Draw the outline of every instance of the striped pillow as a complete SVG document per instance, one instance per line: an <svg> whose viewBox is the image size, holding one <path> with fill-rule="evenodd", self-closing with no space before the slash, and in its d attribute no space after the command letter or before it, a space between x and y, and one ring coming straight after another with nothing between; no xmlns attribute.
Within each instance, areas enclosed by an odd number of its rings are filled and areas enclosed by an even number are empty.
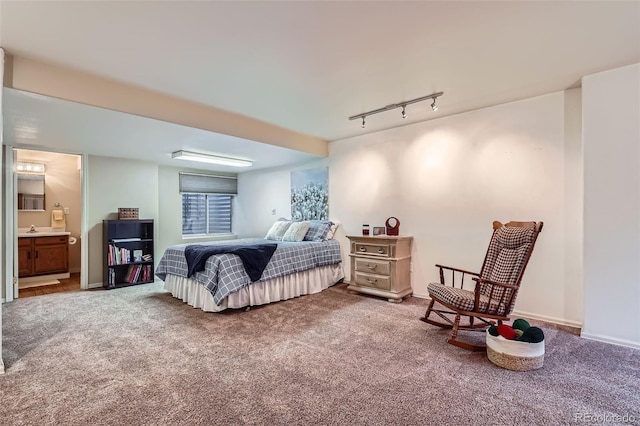
<svg viewBox="0 0 640 426"><path fill-rule="evenodd" d="M292 222L287 220L279 220L274 223L266 234L265 239L270 240L277 240L277 241L281 240L290 226Z"/></svg>

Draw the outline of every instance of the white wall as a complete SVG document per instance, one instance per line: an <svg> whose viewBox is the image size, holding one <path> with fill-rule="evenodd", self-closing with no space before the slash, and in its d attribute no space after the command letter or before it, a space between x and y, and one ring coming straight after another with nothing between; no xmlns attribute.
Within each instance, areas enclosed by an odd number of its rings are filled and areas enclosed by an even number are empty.
<svg viewBox="0 0 640 426"><path fill-rule="evenodd" d="M322 159L316 161L304 163L290 167L284 167L241 173L238 177L238 194L234 208L233 223L234 230L240 238L247 237L263 237L275 220L281 217L291 218L291 197L290 193L291 185L291 171L317 168L327 166L327 159ZM329 198L329 211L331 219L332 202ZM329 180L331 183L331 176L329 172Z"/></svg>
<svg viewBox="0 0 640 426"><path fill-rule="evenodd" d="M158 219L159 194L158 177L158 165L153 163L141 161L107 157L89 156L88 163L87 214L88 236L88 281L90 286L102 285L103 277L103 244L102 237L103 229L102 220L107 219L117 219L118 208L139 208L139 219ZM160 258L156 248L156 260ZM158 234L156 225L156 239Z"/></svg>
<svg viewBox="0 0 640 426"><path fill-rule="evenodd" d="M434 264L438 262L473 270L480 269L492 231L491 221L528 220L545 221L545 226L524 278L515 311L540 318L576 325L582 322L582 296L576 297L582 287L580 273L582 266L581 251L572 249L581 239L581 200L580 93L579 89L534 98L334 142L330 143L329 170L329 217L341 220L346 234L359 234L363 223L382 227L387 217L396 216L401 220L400 233L414 236L412 286L416 295L427 296L427 282L438 280ZM287 215L289 208L290 168L241 174L239 182L240 218L249 235L265 232L276 217ZM346 261L348 252L347 239L340 237ZM344 261L345 271L349 280L349 263ZM277 215L270 215L273 208L277 209Z"/></svg>
<svg viewBox="0 0 640 426"><path fill-rule="evenodd" d="M584 225L584 302L585 310L583 336L632 346L640 347L640 64L625 67L588 76L582 80L584 105L583 113L584 163L585 178L584 183L585 214Z"/></svg>

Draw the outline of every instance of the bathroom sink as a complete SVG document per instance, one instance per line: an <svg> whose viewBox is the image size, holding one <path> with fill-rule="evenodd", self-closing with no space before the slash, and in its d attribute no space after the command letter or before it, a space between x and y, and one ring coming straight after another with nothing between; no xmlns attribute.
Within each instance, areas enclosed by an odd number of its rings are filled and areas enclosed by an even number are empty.
<svg viewBox="0 0 640 426"><path fill-rule="evenodd" d="M34 230L27 228L18 228L17 237L30 237L51 236L70 235L70 232L66 231L57 230L47 227L41 227Z"/></svg>

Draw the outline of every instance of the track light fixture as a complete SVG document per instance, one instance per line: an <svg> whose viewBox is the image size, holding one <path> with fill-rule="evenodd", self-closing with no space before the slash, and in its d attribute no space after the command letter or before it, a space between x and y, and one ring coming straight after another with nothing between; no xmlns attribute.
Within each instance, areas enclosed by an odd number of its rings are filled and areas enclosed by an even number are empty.
<svg viewBox="0 0 640 426"><path fill-rule="evenodd" d="M402 117L403 119L407 117L406 110L406 106L415 103L430 99L432 100L431 107L434 112L437 111L438 108L436 104L436 100L438 97L443 95L443 92L438 92L429 95L395 104L391 104L384 107L349 117L349 120L362 119L362 127L365 128L365 117L371 115L398 108L402 108Z"/></svg>

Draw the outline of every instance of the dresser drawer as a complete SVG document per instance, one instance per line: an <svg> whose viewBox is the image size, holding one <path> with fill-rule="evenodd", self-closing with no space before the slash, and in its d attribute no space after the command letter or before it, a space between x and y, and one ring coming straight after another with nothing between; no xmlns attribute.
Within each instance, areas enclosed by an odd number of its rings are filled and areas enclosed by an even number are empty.
<svg viewBox="0 0 640 426"><path fill-rule="evenodd" d="M366 258L355 258L355 270L360 272L375 273L375 274L388 275L390 274L390 261L368 259Z"/></svg>
<svg viewBox="0 0 640 426"><path fill-rule="evenodd" d="M390 245L386 244L376 244L356 242L353 245L353 254L363 254L379 256L384 257L390 257Z"/></svg>
<svg viewBox="0 0 640 426"><path fill-rule="evenodd" d="M366 287L377 288L383 290L389 290L391 287L391 281L390 277L363 273L356 271L355 274L355 280L356 285L364 286Z"/></svg>

